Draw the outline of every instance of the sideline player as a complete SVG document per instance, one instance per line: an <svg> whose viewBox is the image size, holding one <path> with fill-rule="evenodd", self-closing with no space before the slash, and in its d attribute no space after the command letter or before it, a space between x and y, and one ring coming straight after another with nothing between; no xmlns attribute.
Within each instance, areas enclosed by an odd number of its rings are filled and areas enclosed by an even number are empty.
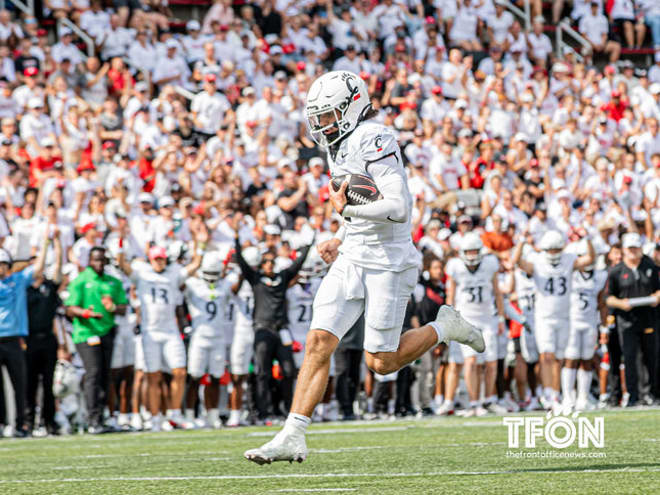
<svg viewBox="0 0 660 495"><path fill-rule="evenodd" d="M606 303L606 286L608 275L605 270L596 270L593 264L573 273L570 315L570 329L565 354L566 361L561 373L561 385L563 398L562 405L564 412L592 410L596 407L587 400L592 380L592 359L597 345L599 322L606 323L608 311ZM577 254L586 255L586 246L581 245ZM577 377L577 400L573 392Z"/></svg>
<svg viewBox="0 0 660 495"><path fill-rule="evenodd" d="M191 378L191 387L195 394L198 389L200 380L207 372L210 376L210 383L205 391L205 405L207 413L206 424L213 428L219 428L221 424L218 407L219 395L219 381L225 370L225 342L224 329L220 323L232 291L239 288L230 286L228 281L220 279L223 266L218 252L205 253L198 276L187 279L185 283L184 297L187 302L191 318L192 334L188 351L188 373Z"/></svg>
<svg viewBox="0 0 660 495"><path fill-rule="evenodd" d="M485 342L485 352L481 357L470 347L454 342L449 345L449 362L456 364L450 368L451 376L449 380L454 390L447 390L447 397L454 396L461 365L465 362L465 380L471 406L465 411L465 416L484 415L487 411L506 414L507 410L497 403L496 385L498 358L504 351L500 342L505 330L505 322L503 301L498 285L499 262L495 256L482 254L483 244L478 234L470 231L460 241L459 257L450 259L445 269L448 278L447 285L447 303L458 307L468 322L482 329ZM485 363L485 393L484 408L479 405L479 389L480 379L478 365L482 357ZM439 414L446 414L455 407L448 397ZM497 308L497 318L493 313L493 308Z"/></svg>
<svg viewBox="0 0 660 495"><path fill-rule="evenodd" d="M335 237L319 244L318 249L325 262L333 264L315 296L311 329L307 336L305 356L299 375L292 406L284 427L272 440L261 447L246 451L244 457L260 464L276 461L303 461L307 455L305 434L315 407L324 394L328 378L331 356L338 343L364 311L365 317L365 359L368 366L378 374L389 374L413 361L440 342L458 341L469 345L479 352L484 351L484 341L480 331L468 323L452 308L443 305L434 321L400 335L407 304L418 278L419 255L411 240L411 217L412 203L400 150L393 132L384 126L367 121L373 116L366 85L357 75L347 71L332 71L316 79L307 93L306 115L313 139L328 151L328 161L332 175L360 174L372 177L383 198L360 206L346 204L347 181L336 191L330 186L330 199L336 211L346 221Z"/></svg>
<svg viewBox="0 0 660 495"><path fill-rule="evenodd" d="M152 415L152 430L160 432L162 423L160 412L161 399L164 399L161 391L163 363L172 371L171 395L168 407L168 419L182 425L181 403L185 389L186 369L186 358L184 345L179 332L176 315L177 296L186 279L199 268L202 258L201 253L209 236L205 229L197 233L194 259L185 267L175 263L167 266L167 254L165 248L156 246L149 248L149 264L136 260L129 264L125 259L123 249L118 256L118 267L131 278L136 287L141 311L141 336L148 390L148 407Z"/></svg>
<svg viewBox="0 0 660 495"><path fill-rule="evenodd" d="M546 409L560 408L559 399L561 360L564 360L570 325L570 309L573 271L583 270L594 262L595 254L591 241L586 238L587 254L579 257L564 251L566 242L563 235L559 231L551 230L544 234L539 243L541 253L533 253L526 259L522 259L522 251L526 241L517 244L512 257L512 262L533 278L535 289L535 336L538 350L540 354L540 371L544 393L542 403Z"/></svg>

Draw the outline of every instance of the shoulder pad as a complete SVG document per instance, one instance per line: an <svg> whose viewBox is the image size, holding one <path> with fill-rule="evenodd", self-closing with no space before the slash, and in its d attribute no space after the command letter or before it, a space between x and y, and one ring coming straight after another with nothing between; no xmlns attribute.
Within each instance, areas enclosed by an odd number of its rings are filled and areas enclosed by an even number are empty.
<svg viewBox="0 0 660 495"><path fill-rule="evenodd" d="M355 137L359 142L360 157L367 163L375 162L399 151L399 147L395 135L387 127L377 124L365 123L357 128L353 133L357 134Z"/></svg>

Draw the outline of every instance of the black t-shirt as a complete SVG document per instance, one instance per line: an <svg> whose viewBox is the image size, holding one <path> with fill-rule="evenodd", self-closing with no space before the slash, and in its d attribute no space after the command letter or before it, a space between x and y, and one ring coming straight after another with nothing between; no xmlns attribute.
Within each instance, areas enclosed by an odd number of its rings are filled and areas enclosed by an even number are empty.
<svg viewBox="0 0 660 495"><path fill-rule="evenodd" d="M643 297L649 296L660 289L660 270L649 257L644 256L636 270L632 270L622 262L615 266L610 272L608 280L609 294L620 299ZM648 328L656 326L656 309L649 306L640 306L628 312L619 310L614 311L619 329L626 329L634 326L638 328Z"/></svg>
<svg viewBox="0 0 660 495"><path fill-rule="evenodd" d="M29 337L49 335L53 333L53 321L55 317L57 308L61 303L57 290L59 285L49 280L45 280L40 286L36 288L31 284L27 290L27 299L29 330Z"/></svg>
<svg viewBox="0 0 660 495"><path fill-rule="evenodd" d="M25 56L21 55L15 59L15 68L18 73L23 74L24 70L28 68L36 68L38 71L40 67L40 62L38 58L30 55Z"/></svg>
<svg viewBox="0 0 660 495"><path fill-rule="evenodd" d="M182 147L200 147L205 140L203 136L198 132L193 130L189 130L184 133L180 128L173 131L173 134L177 135L181 138L182 142Z"/></svg>
<svg viewBox="0 0 660 495"><path fill-rule="evenodd" d="M295 218L299 216L308 217L308 207L306 201L303 199L291 210L287 212L283 211L283 215L285 219L286 223L285 229L291 229L293 226ZM277 198L287 198L293 196L298 191L294 189L284 189Z"/></svg>
<svg viewBox="0 0 660 495"><path fill-rule="evenodd" d="M430 321L434 321L440 308L446 302L446 288L443 282L436 284L430 281L424 280L420 283L424 289L424 297L416 304L416 314L419 318L420 324L425 324Z"/></svg>

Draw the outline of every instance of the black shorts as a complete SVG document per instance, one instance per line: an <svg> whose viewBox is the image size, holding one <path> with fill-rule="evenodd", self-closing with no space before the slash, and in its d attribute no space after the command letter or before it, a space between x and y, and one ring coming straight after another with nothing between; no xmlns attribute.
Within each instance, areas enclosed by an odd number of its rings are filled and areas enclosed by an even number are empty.
<svg viewBox="0 0 660 495"><path fill-rule="evenodd" d="M614 19L610 25L608 36L608 39L621 43L624 41L624 24L629 23L634 24L634 20L618 18L619 19Z"/></svg>
<svg viewBox="0 0 660 495"><path fill-rule="evenodd" d="M522 353L521 352L521 348L520 337L516 337L512 339L514 343L514 349L516 354Z"/></svg>

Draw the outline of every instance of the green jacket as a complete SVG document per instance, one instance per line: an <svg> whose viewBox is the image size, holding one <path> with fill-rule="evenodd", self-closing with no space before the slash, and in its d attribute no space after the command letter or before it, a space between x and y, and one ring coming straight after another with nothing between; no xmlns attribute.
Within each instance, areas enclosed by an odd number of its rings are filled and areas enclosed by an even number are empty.
<svg viewBox="0 0 660 495"><path fill-rule="evenodd" d="M73 342L77 344L86 342L90 337L106 335L115 325L114 314L106 311L102 303L102 296L110 295L115 305L122 305L128 303L126 295L120 280L107 274L99 276L92 268L87 267L68 285L69 296L65 302L66 306L77 306L103 314L102 318L94 319L74 318L73 325Z"/></svg>

